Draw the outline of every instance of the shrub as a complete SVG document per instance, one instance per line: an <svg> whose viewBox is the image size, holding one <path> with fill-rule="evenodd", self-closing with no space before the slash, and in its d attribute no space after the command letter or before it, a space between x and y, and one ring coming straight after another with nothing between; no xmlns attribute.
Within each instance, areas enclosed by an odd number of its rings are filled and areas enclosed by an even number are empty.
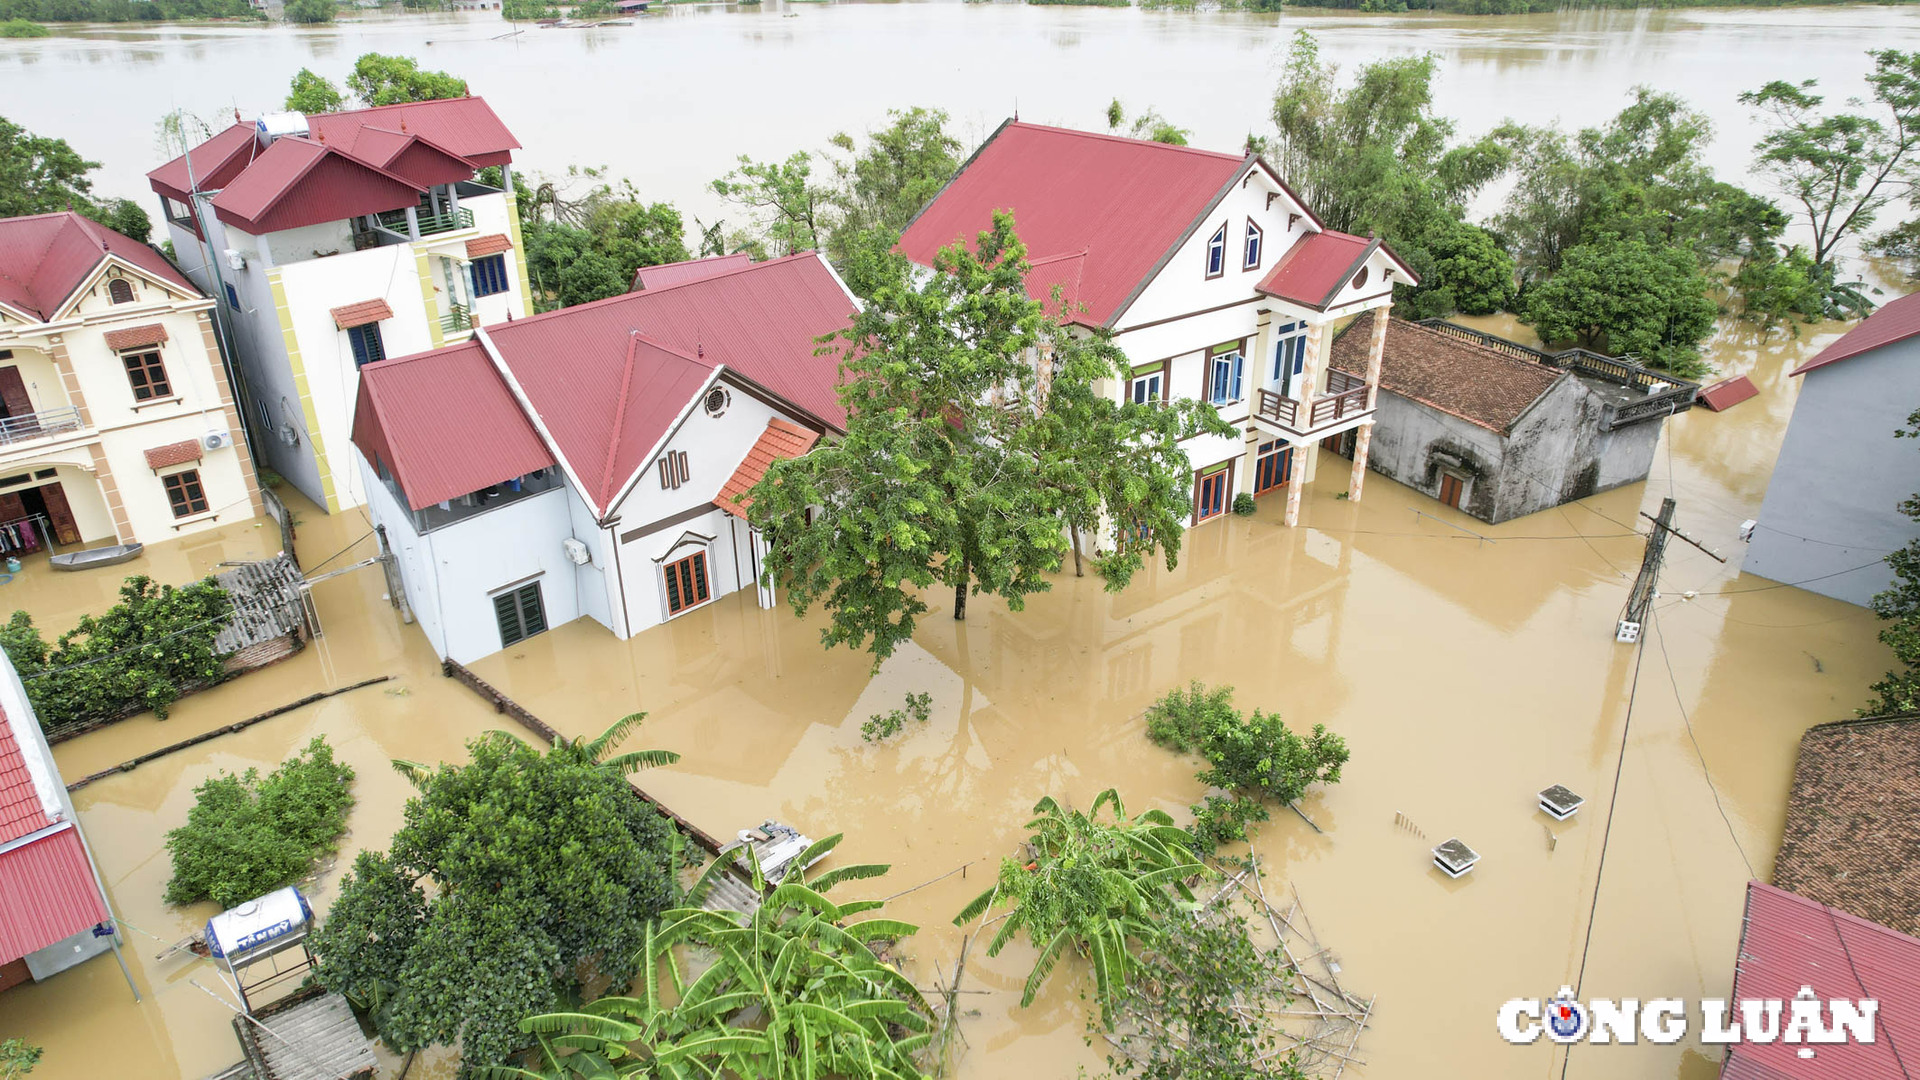
<svg viewBox="0 0 1920 1080"><path fill-rule="evenodd" d="M263 780L253 768L238 776L223 772L198 786L186 825L170 831L165 839L175 870L166 892L167 903L179 905L210 898L224 909L303 878L321 857L333 851L346 828L354 769L334 761L332 749L320 736Z"/></svg>
<svg viewBox="0 0 1920 1080"><path fill-rule="evenodd" d="M1252 494L1243 492L1235 495L1232 506L1234 514L1242 516L1251 516L1257 511L1257 503L1255 498Z"/></svg>
<svg viewBox="0 0 1920 1080"><path fill-rule="evenodd" d="M869 742L881 741L901 731L909 714L918 723L925 723L930 717L930 695L926 693L910 693L905 696L905 709L895 709L886 714L873 714L862 726L862 739Z"/></svg>
<svg viewBox="0 0 1920 1080"><path fill-rule="evenodd" d="M336 0L289 0L284 9L286 20L291 23L306 25L311 25L332 23L335 19L337 10Z"/></svg>
<svg viewBox="0 0 1920 1080"><path fill-rule="evenodd" d="M0 23L0 38L36 38L48 36L50 32L43 26L25 19L15 18Z"/></svg>

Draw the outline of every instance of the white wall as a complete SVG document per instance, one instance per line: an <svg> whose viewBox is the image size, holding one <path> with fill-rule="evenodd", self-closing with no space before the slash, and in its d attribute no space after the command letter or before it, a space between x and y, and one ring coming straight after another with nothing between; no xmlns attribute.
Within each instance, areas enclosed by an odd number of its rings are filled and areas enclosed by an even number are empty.
<svg viewBox="0 0 1920 1080"><path fill-rule="evenodd" d="M1173 257L1119 319L1118 330L1204 310L1256 296L1255 286L1272 270L1286 250L1306 234L1309 227L1304 217L1289 230L1288 215L1301 211L1264 170L1254 167L1251 178L1243 185L1237 184L1176 251ZM1210 280L1205 277L1208 240L1223 221L1227 226L1226 256L1223 276ZM1258 268L1243 271L1243 239L1246 220L1251 219L1265 230L1262 256ZM1268 206L1268 193L1277 193ZM1158 357L1136 356L1136 361Z"/></svg>

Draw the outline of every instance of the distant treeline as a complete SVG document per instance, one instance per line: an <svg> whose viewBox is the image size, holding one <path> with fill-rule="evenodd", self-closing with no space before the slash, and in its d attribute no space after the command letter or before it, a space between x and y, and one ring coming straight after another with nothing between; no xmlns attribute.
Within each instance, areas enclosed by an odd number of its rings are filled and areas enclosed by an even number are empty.
<svg viewBox="0 0 1920 1080"><path fill-rule="evenodd" d="M1389 13L1432 11L1453 14L1484 15L1521 14L1566 10L1713 7L1776 7L1852 3L1859 0L1306 0L1297 3L1284 0L1025 0L1029 4L1075 6L1141 7L1150 9L1278 11L1283 7ZM1887 0L1894 3L1912 3L1920 0Z"/></svg>
<svg viewBox="0 0 1920 1080"><path fill-rule="evenodd" d="M37 22L134 22L179 20L220 17L265 18L264 14L255 10L247 0L0 0L0 23L16 19Z"/></svg>

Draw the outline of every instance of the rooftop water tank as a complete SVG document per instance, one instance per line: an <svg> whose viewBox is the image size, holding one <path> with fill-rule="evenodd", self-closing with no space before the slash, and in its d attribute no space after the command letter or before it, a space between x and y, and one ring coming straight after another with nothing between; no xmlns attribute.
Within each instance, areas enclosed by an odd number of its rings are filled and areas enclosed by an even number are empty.
<svg viewBox="0 0 1920 1080"><path fill-rule="evenodd" d="M256 120L257 139L263 148L276 139L287 136L305 136L310 133L306 116L296 112L267 113Z"/></svg>

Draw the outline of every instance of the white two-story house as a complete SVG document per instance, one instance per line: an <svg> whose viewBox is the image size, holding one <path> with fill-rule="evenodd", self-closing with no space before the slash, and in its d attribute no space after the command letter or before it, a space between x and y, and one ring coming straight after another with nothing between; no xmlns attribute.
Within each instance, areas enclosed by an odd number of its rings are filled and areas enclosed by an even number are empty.
<svg viewBox="0 0 1920 1080"><path fill-rule="evenodd" d="M361 504L366 499L348 445L360 366L468 339L474 328L532 313L510 165L517 142L482 98L467 97L309 116L277 114L234 125L150 174L181 266L220 305L239 364L244 415L264 461L330 513ZM480 183L479 172L498 166L500 187Z"/></svg>
<svg viewBox="0 0 1920 1080"><path fill-rule="evenodd" d="M103 543L162 543L221 523L253 518L264 511L237 408L209 315L213 304L154 249L70 212L0 220L0 556Z"/></svg>
<svg viewBox="0 0 1920 1080"><path fill-rule="evenodd" d="M897 249L924 267L942 247L977 236L996 210L1010 210L1028 253L1030 294L1049 301L1057 287L1074 323L1111 332L1131 364L1129 377L1109 387L1111 394L1141 402L1193 398L1210 402L1241 432L1234 437L1200 436L1182 444L1194 471L1194 525L1223 515L1238 493L1286 495L1285 523L1298 523L1302 485L1314 479L1320 443L1352 444L1348 491L1360 498L1375 408L1384 332L1395 285L1418 279L1381 241L1328 230L1260 156L1227 154L1011 121L1004 123L905 230ZM1334 329L1370 312L1371 363L1363 379L1338 370L1328 363Z"/></svg>
<svg viewBox="0 0 1920 1080"><path fill-rule="evenodd" d="M721 257L678 266L670 281L621 296L479 329L465 342L362 369L353 431L371 515L396 552L409 606L440 656L468 662L585 615L623 637L698 610L736 590L757 587L766 546L735 498L750 489L774 459L800 455L846 422L836 394L838 358L814 355L816 339L844 328L857 308L854 299L823 259L811 251L759 264ZM772 590L761 589L760 604L772 606Z"/></svg>

